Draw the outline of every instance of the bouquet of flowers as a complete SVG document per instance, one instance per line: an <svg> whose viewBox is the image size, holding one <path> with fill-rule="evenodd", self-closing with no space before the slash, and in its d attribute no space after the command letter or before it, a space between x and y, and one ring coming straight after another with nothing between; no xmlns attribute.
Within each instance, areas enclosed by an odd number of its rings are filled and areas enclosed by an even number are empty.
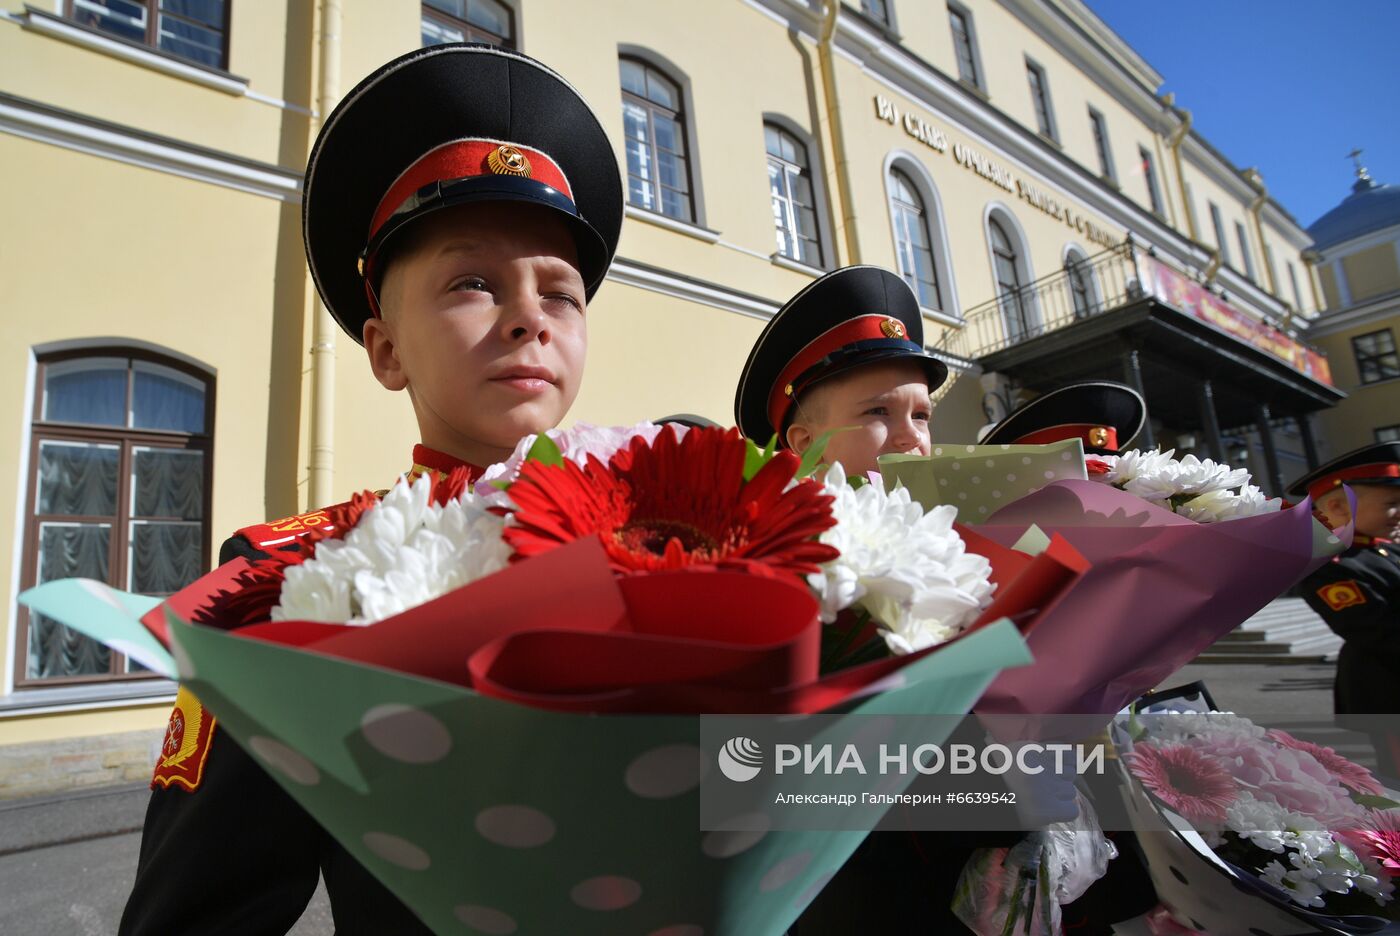
<svg viewBox="0 0 1400 936"><path fill-rule="evenodd" d="M1118 455L1098 455L1086 457L1087 478L1111 485L1199 523L1217 522L1279 511L1283 503L1280 498L1266 498L1261 490L1253 484L1249 471L1189 455L1174 459L1175 450L1131 450Z"/></svg>
<svg viewBox="0 0 1400 936"><path fill-rule="evenodd" d="M1277 500L1255 504L1247 473L1187 457L1178 461L1160 453L1128 453L1113 461L1108 472L1095 475L1111 482L1090 481L1080 441L1075 439L1047 446L970 446L934 452L932 457L886 456L880 462L886 485L903 484L921 504L958 503L977 534L1003 545L1024 548L1030 526L1063 539L1089 561L1090 568L1026 636L1037 664L1002 674L978 703L978 712L1006 714L1054 713L1111 715L1154 686L1351 542L1352 529L1329 530L1312 516L1309 501L1285 510Z"/></svg>
<svg viewBox="0 0 1400 936"><path fill-rule="evenodd" d="M979 539L983 560L950 530L951 516L917 520L902 497L847 492L840 478L806 479L794 455L757 452L733 430L585 431L574 438L535 439L471 491L462 473L402 481L382 499L360 494L336 513L320 539L279 561L231 562L163 602L75 579L48 583L23 595L25 603L182 680L242 745L326 828L435 930L536 933L682 932L779 934L859 845L860 832L696 831L698 785L713 763L699 746L699 713L963 713L1001 669L1029 662L1021 634L1084 572L1084 562L1063 541L1022 552ZM865 626L903 636L902 652L821 667L824 610L836 614L864 603L871 611ZM951 639L915 647L924 629ZM901 533L894 514L917 521Z"/></svg>
<svg viewBox="0 0 1400 936"><path fill-rule="evenodd" d="M1213 933L1249 932L1245 926L1296 933L1298 918L1327 933L1399 932L1400 904L1395 898L1395 878L1400 872L1400 807L1368 770L1326 747L1229 713L1196 712L1165 701L1119 721L1120 736L1127 736L1122 762L1129 775L1130 816L1137 832L1171 830L1171 836L1142 836L1152 875L1165 904L1181 923ZM1215 898L1231 884L1258 898L1246 913ZM1219 873L1199 876L1194 887L1185 886L1191 872L1205 865Z"/></svg>

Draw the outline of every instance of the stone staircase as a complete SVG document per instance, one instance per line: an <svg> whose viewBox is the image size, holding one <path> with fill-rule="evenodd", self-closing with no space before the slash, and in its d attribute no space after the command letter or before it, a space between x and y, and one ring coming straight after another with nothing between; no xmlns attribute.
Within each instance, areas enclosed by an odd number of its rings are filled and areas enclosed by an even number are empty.
<svg viewBox="0 0 1400 936"><path fill-rule="evenodd" d="M1254 662L1310 664L1334 660L1342 642L1301 598L1285 597L1273 601L1209 648L1194 661L1198 663L1231 663Z"/></svg>

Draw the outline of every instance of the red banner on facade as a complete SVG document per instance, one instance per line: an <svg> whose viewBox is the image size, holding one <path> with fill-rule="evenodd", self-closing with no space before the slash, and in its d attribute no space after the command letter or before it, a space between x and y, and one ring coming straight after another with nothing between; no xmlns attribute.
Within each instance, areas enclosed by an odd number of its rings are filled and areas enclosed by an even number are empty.
<svg viewBox="0 0 1400 936"><path fill-rule="evenodd" d="M1184 313L1210 324L1243 342L1276 356L1304 375L1329 386L1333 384L1327 359L1322 353L1307 347L1275 328L1235 308L1193 280L1155 260L1148 260L1148 266L1155 281L1150 285L1154 295Z"/></svg>

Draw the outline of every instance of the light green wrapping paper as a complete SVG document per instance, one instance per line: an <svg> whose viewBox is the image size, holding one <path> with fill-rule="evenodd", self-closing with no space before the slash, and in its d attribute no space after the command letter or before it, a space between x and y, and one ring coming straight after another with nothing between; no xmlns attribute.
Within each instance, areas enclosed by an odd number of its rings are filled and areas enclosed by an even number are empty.
<svg viewBox="0 0 1400 936"><path fill-rule="evenodd" d="M574 936L780 936L865 838L862 832L702 832L698 828L700 775L715 768L698 748L699 718L692 716L596 716L549 712L488 698L462 688L186 624L171 616L172 649L186 683L238 741L324 826L439 933L570 934ZM1024 642L1011 622L1002 619L885 679L881 691L846 704L853 714L965 713L1002 668L1031 662Z"/></svg>
<svg viewBox="0 0 1400 936"><path fill-rule="evenodd" d="M1057 480L1086 480L1083 447L1078 438L1047 445L935 445L929 457L913 455L886 455L878 458L879 469L888 491L901 484L925 510L945 504L956 506L960 522L972 525L985 521L1000 508Z"/></svg>

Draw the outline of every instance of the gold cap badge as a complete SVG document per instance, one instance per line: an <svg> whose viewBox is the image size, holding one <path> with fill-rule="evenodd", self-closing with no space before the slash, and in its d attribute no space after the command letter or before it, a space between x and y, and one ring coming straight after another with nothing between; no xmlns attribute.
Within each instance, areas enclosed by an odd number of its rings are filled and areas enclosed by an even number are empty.
<svg viewBox="0 0 1400 936"><path fill-rule="evenodd" d="M1088 435L1088 439L1091 445L1098 447L1103 447L1107 444L1109 436L1107 427L1098 426L1091 429Z"/></svg>
<svg viewBox="0 0 1400 936"><path fill-rule="evenodd" d="M491 172L495 174L523 177L530 177L532 172L531 164L525 154L515 147L503 144L493 151L487 157L487 165Z"/></svg>
<svg viewBox="0 0 1400 936"><path fill-rule="evenodd" d="M896 338L900 339L905 338L905 329L902 322L893 318L886 318L880 324L880 328L883 334L889 338Z"/></svg>

